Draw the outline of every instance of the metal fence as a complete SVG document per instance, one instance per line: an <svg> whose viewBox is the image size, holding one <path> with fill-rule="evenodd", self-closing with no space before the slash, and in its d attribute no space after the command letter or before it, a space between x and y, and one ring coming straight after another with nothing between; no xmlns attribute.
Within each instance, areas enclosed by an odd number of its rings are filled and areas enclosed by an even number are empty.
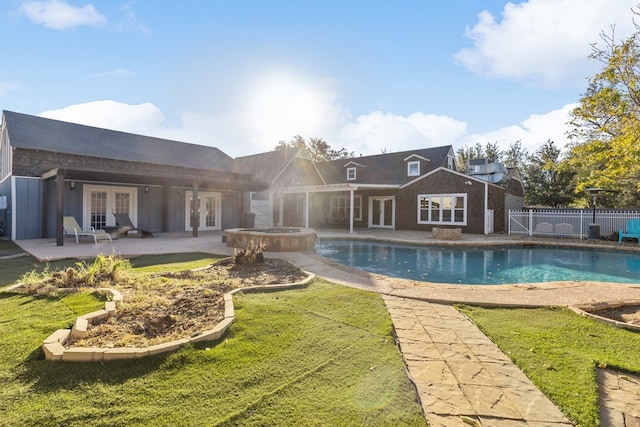
<svg viewBox="0 0 640 427"><path fill-rule="evenodd" d="M616 210L596 209L594 222L594 209L526 209L524 210L509 210L508 234L526 234L530 236L543 236L587 238L589 234L589 230L597 227L599 236L608 236L622 229L626 229L626 222L630 219L640 219L640 210Z"/></svg>

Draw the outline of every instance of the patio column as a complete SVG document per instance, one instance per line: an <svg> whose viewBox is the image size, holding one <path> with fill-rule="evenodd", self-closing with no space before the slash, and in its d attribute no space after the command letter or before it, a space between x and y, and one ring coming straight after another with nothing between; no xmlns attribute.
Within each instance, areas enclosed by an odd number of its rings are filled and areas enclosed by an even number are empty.
<svg viewBox="0 0 640 427"><path fill-rule="evenodd" d="M305 228L309 228L309 192L306 192L305 195Z"/></svg>
<svg viewBox="0 0 640 427"><path fill-rule="evenodd" d="M354 233L353 227L354 229L354 191L353 187L350 191L350 235Z"/></svg>
<svg viewBox="0 0 640 427"><path fill-rule="evenodd" d="M199 211L200 207L199 205L198 184L194 183L192 188L193 192L193 197L191 209L192 233L193 237L198 237L199 215Z"/></svg>
<svg viewBox="0 0 640 427"><path fill-rule="evenodd" d="M56 176L56 242L56 246L63 246L64 244L63 222L64 210L64 181L65 171L62 169L58 169Z"/></svg>

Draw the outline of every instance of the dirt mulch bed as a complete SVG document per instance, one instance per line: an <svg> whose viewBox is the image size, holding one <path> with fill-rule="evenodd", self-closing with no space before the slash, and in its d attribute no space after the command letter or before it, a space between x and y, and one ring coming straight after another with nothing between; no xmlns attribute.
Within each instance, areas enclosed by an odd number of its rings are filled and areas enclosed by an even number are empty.
<svg viewBox="0 0 640 427"><path fill-rule="evenodd" d="M636 325L640 325L640 305L633 305L631 306L626 306L615 308L599 310L593 312L593 314L610 319L622 322Z"/></svg>
<svg viewBox="0 0 640 427"><path fill-rule="evenodd" d="M261 263L238 265L228 262L218 263L202 271L159 275L159 283L139 289L133 288L117 288L123 295L123 301L117 308L115 315L96 325L90 325L87 333L83 338L70 343L73 347L99 347L103 348L124 347L144 347L183 338L187 338L212 328L224 318L224 294L233 289L261 285L295 283L307 277L301 270L285 261L268 259Z"/></svg>

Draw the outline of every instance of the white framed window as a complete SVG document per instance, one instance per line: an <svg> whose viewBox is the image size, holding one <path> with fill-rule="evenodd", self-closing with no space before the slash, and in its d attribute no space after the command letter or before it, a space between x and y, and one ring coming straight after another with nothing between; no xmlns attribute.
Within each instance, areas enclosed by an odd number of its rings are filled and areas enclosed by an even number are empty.
<svg viewBox="0 0 640 427"><path fill-rule="evenodd" d="M354 167L350 167L348 168L347 169L347 180L355 180L356 178L356 168Z"/></svg>
<svg viewBox="0 0 640 427"><path fill-rule="evenodd" d="M411 161L407 163L407 175L410 176L419 176L420 174L420 162L418 161Z"/></svg>
<svg viewBox="0 0 640 427"><path fill-rule="evenodd" d="M349 221L350 209L350 196L332 196L330 206L330 216L332 222ZM354 220L361 221L362 219L362 196L357 194L354 198Z"/></svg>
<svg viewBox="0 0 640 427"><path fill-rule="evenodd" d="M463 193L457 194L418 195L418 224L439 224L466 225L467 221L467 195Z"/></svg>
<svg viewBox="0 0 640 427"><path fill-rule="evenodd" d="M455 169L454 168L454 157L450 155L448 155L447 160L447 168L451 170Z"/></svg>

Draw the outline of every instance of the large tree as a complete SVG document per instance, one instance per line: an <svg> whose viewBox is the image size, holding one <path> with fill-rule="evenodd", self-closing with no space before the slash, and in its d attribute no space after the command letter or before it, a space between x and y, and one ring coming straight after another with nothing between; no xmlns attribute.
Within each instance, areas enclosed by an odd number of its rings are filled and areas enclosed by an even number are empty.
<svg viewBox="0 0 640 427"><path fill-rule="evenodd" d="M571 205L575 197L573 190L573 180L574 172L558 168L558 164L560 160L561 150L555 146L553 141L549 140L533 154L528 159L522 170L523 181L525 189L525 200L526 204L531 206L560 207Z"/></svg>
<svg viewBox="0 0 640 427"><path fill-rule="evenodd" d="M586 187L598 187L609 191L599 196L599 204L621 207L640 207L640 32L640 28L636 23L636 32L625 40L616 41L614 26L609 33L600 34L604 46L592 45L591 58L602 63L602 70L590 79L587 91L580 100L580 105L572 111L570 152L564 167L576 172L576 192L584 198L584 203L588 203Z"/></svg>
<svg viewBox="0 0 640 427"><path fill-rule="evenodd" d="M299 135L295 135L290 142L280 140L273 150L277 150L285 148L305 148L313 161L322 161L353 157L355 153L347 151L346 147L338 150L332 148L329 143L320 138L311 137L308 141Z"/></svg>

